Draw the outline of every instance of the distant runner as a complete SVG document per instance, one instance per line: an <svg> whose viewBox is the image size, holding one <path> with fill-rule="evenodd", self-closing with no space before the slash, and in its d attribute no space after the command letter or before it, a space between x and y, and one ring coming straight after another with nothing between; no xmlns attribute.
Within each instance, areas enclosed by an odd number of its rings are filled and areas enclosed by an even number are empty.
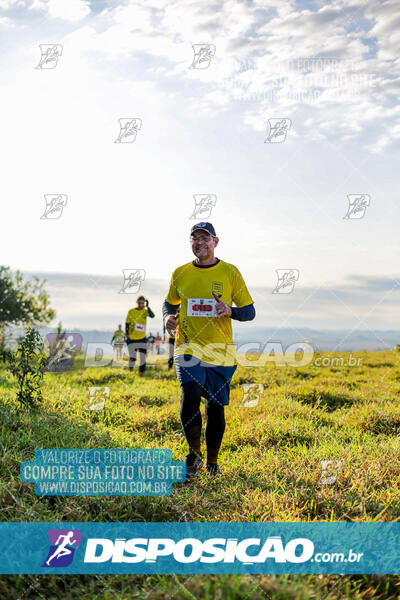
<svg viewBox="0 0 400 600"><path fill-rule="evenodd" d="M125 335L122 329L122 324L118 325L118 329L115 331L111 340L111 344L113 344L116 352L116 356L118 360L122 358L122 352L123 346L125 342Z"/></svg>
<svg viewBox="0 0 400 600"><path fill-rule="evenodd" d="M148 352L151 354L153 354L154 349L154 345L155 339L151 332L147 339L148 345Z"/></svg>
<svg viewBox="0 0 400 600"><path fill-rule="evenodd" d="M125 327L126 337L126 341L130 358L129 361L129 370L132 372L136 361L136 352L139 352L140 362L139 371L139 375L143 377L146 367L147 342L146 337L146 327L147 317L154 318L155 315L149 306L148 300L143 296L137 297L137 308L130 309L127 315Z"/></svg>
<svg viewBox="0 0 400 600"><path fill-rule="evenodd" d="M155 344L156 352L158 355L160 354L161 342L162 341L159 332L157 332L155 339Z"/></svg>
<svg viewBox="0 0 400 600"><path fill-rule="evenodd" d="M218 462L218 455L225 428L224 406L229 404L230 381L237 367L235 347L233 343L231 319L245 321L255 319L254 303L238 268L214 256L214 250L219 241L212 223L200 222L192 227L190 239L193 253L198 258L175 269L172 275L168 293L163 305L163 316L166 329L171 335L176 328L176 336L174 357L177 375L181 390L180 418L189 447L189 453L186 458L187 478L194 477L202 465L201 440L202 419L200 409L201 396L205 397L206 421L205 435L207 448L207 471L212 475L222 474ZM180 304L179 318L174 317ZM237 307L231 307L233 301Z"/></svg>

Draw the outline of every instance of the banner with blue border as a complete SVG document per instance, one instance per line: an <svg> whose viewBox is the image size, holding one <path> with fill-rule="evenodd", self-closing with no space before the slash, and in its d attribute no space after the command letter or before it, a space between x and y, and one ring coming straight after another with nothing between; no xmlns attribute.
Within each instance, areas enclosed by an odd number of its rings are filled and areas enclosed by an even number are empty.
<svg viewBox="0 0 400 600"><path fill-rule="evenodd" d="M7 574L195 574L395 574L400 572L400 523L260 523L138 522L91 523L83 522L21 522L2 522L0 526L0 574Z"/></svg>

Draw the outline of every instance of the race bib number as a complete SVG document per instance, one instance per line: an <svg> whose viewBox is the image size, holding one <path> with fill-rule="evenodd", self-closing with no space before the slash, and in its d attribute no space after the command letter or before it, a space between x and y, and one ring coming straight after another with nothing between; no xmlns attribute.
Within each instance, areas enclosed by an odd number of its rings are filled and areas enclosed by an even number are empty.
<svg viewBox="0 0 400 600"><path fill-rule="evenodd" d="M135 325L135 330L138 331L144 332L145 330L145 325L143 324L138 323L136 324Z"/></svg>
<svg viewBox="0 0 400 600"><path fill-rule="evenodd" d="M217 313L215 307L216 303L215 299L204 299L188 298L187 315L189 317L217 317Z"/></svg>

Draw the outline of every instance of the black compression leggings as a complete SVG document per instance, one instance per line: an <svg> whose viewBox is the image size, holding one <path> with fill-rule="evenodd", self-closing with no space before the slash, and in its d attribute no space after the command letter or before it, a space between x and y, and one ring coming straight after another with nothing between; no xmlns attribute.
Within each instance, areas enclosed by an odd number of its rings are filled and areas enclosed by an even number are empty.
<svg viewBox="0 0 400 600"><path fill-rule="evenodd" d="M202 423L202 419L200 409L201 396L206 393L203 387L196 381L190 381L181 385L181 393L180 418L189 446L197 452L200 450L200 442ZM205 400L206 423L205 434L207 448L219 449L221 444L225 429L225 423L224 406L214 402L212 402L207 398Z"/></svg>

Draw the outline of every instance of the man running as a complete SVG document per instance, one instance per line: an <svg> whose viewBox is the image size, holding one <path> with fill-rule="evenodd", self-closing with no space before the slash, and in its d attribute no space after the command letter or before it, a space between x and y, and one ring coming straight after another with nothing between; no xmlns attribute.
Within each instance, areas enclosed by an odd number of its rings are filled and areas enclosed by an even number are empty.
<svg viewBox="0 0 400 600"><path fill-rule="evenodd" d="M129 361L129 370L132 372L136 361L136 353L138 350L140 359L139 375L143 377L146 367L147 342L146 337L146 327L147 317L154 318L155 315L149 306L148 300L143 296L137 297L137 307L130 309L127 315L125 327L126 337L126 341L130 358Z"/></svg>
<svg viewBox="0 0 400 600"><path fill-rule="evenodd" d="M111 342L114 346L114 351L115 349L116 353L117 360L122 358L122 352L123 346L125 342L125 337L124 333L122 329L122 324L118 325L118 329L114 332Z"/></svg>
<svg viewBox="0 0 400 600"><path fill-rule="evenodd" d="M194 477L202 465L201 440L202 419L200 409L201 396L205 398L206 423L205 434L207 450L207 471L212 475L222 474L218 462L218 455L225 428L224 406L229 404L230 381L237 367L235 347L233 343L231 319L242 321L252 320L256 316L253 302L242 276L237 267L213 256L219 241L212 223L200 222L192 227L190 241L196 259L175 269L171 278L168 294L163 305L163 316L166 329L171 335L176 328L174 359L181 392L180 417L189 447L186 463L187 478ZM179 318L175 316L180 304ZM232 307L232 301L237 305Z"/></svg>

